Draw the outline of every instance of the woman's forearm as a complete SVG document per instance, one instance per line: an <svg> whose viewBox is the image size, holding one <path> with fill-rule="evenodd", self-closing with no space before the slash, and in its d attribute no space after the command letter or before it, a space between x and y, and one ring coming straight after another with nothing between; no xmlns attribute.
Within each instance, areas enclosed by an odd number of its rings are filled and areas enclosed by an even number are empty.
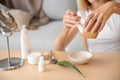
<svg viewBox="0 0 120 80"><path fill-rule="evenodd" d="M67 28L63 28L63 30L62 31L56 39L55 42L55 50L64 51L64 50L68 44L69 44L76 34L77 34L78 30L76 27L74 27L69 29Z"/></svg>
<svg viewBox="0 0 120 80"><path fill-rule="evenodd" d="M116 2L115 5L115 13L120 14L120 2Z"/></svg>
<svg viewBox="0 0 120 80"><path fill-rule="evenodd" d="M70 29L67 36L65 46L67 46L73 39L77 33L78 31L77 27L74 27Z"/></svg>
<svg viewBox="0 0 120 80"><path fill-rule="evenodd" d="M112 5L110 7L113 13L120 14L120 2L112 1L108 2L110 4L108 5Z"/></svg>
<svg viewBox="0 0 120 80"><path fill-rule="evenodd" d="M59 34L55 41L54 48L55 46L55 50L62 51L64 51L66 40L69 30L64 28L63 28L62 32Z"/></svg>

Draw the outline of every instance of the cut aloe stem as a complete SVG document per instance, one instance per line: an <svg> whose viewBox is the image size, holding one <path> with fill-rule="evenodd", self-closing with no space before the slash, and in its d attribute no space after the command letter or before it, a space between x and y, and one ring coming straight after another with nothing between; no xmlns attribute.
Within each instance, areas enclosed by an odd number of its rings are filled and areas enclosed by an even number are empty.
<svg viewBox="0 0 120 80"><path fill-rule="evenodd" d="M75 65L68 61L61 61L57 63L58 65L65 66L69 67L75 70L85 78L85 76L83 74Z"/></svg>

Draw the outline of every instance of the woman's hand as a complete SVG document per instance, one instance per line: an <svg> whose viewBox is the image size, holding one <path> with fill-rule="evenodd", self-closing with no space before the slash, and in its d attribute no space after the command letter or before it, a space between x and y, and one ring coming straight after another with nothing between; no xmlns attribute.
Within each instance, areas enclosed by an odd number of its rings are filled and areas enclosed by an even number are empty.
<svg viewBox="0 0 120 80"><path fill-rule="evenodd" d="M104 4L99 8L92 12L87 18L84 24L85 30L85 32L92 32L92 33L96 32L100 32L103 28L108 18L114 13L113 9L115 5L115 2L114 1L110 1Z"/></svg>
<svg viewBox="0 0 120 80"><path fill-rule="evenodd" d="M67 10L67 11L64 16L63 18L63 22L64 26L63 29L57 38L56 37L55 44L55 50L57 50L61 51L65 50L66 47L71 41L75 36L77 34L78 30L76 26L78 25L80 21L80 17L76 15L78 14L76 13L75 12L71 10Z"/></svg>
<svg viewBox="0 0 120 80"><path fill-rule="evenodd" d="M63 23L65 28L71 29L72 27L76 27L80 22L80 16L77 16L77 13L71 10L67 10L63 18Z"/></svg>

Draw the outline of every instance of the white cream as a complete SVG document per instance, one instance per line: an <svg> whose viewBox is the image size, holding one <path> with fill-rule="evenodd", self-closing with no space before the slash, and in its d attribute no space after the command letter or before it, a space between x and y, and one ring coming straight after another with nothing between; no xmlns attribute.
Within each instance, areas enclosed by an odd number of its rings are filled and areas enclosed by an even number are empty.
<svg viewBox="0 0 120 80"><path fill-rule="evenodd" d="M27 60L29 64L38 64L39 56L43 55L42 54L38 52L33 52L35 53L32 53L27 56Z"/></svg>

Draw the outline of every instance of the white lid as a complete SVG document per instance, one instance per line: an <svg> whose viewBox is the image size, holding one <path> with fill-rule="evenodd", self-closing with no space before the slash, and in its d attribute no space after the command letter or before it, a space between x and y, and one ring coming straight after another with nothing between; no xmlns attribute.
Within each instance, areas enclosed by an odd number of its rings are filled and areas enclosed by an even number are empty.
<svg viewBox="0 0 120 80"><path fill-rule="evenodd" d="M30 54L29 53L28 57L35 57L33 58L41 56L42 54L38 52L34 52Z"/></svg>
<svg viewBox="0 0 120 80"><path fill-rule="evenodd" d="M35 53L32 53L27 56L27 60L29 64L38 64L39 56L41 56L41 53L37 52L33 52Z"/></svg>

